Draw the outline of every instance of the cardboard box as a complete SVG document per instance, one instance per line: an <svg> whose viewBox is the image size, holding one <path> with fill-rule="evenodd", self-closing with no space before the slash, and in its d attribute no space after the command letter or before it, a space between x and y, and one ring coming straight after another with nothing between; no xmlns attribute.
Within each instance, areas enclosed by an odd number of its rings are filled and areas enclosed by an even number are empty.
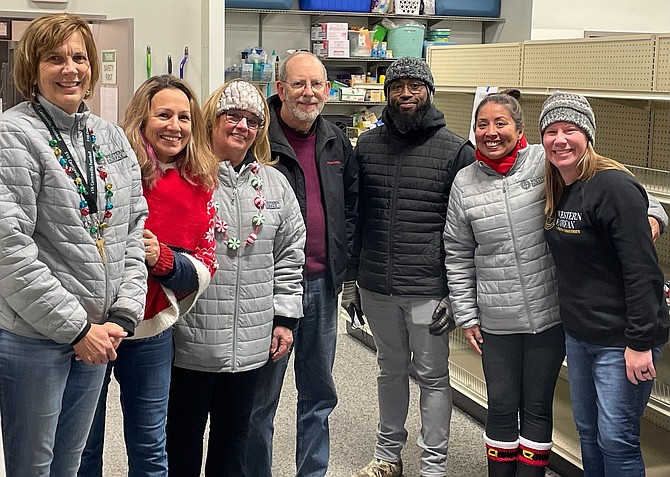
<svg viewBox="0 0 670 477"><path fill-rule="evenodd" d="M328 22L324 23L321 23L311 27L311 40L348 40L348 23L340 22Z"/></svg>
<svg viewBox="0 0 670 477"><path fill-rule="evenodd" d="M344 86L341 90L341 101L350 101L365 102L365 96L366 90L361 88L344 88Z"/></svg>
<svg viewBox="0 0 670 477"><path fill-rule="evenodd" d="M312 45L312 53L320 57L326 57L328 53L327 48L327 41L319 41L317 42L313 42Z"/></svg>
<svg viewBox="0 0 670 477"><path fill-rule="evenodd" d="M350 44L348 40L329 40L324 40L327 44L327 57L334 58L348 58L350 55Z"/></svg>
<svg viewBox="0 0 670 477"><path fill-rule="evenodd" d="M311 40L325 40L326 38L326 30L322 28L321 29L321 25L311 26Z"/></svg>
<svg viewBox="0 0 670 477"><path fill-rule="evenodd" d="M312 52L316 55L322 57L348 58L350 50L348 40L323 40L312 43Z"/></svg>
<svg viewBox="0 0 670 477"><path fill-rule="evenodd" d="M382 102L384 101L383 96L383 91L381 90L368 90L368 101L377 102ZM373 123L376 122L376 118L375 121L372 121Z"/></svg>

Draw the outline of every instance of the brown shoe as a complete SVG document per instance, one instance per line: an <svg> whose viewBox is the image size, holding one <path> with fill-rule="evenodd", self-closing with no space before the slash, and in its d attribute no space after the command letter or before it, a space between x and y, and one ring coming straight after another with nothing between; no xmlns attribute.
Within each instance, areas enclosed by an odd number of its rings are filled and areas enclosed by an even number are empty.
<svg viewBox="0 0 670 477"><path fill-rule="evenodd" d="M389 462L378 459L375 458L367 465L352 475L352 477L402 477L403 466L401 459L396 462Z"/></svg>

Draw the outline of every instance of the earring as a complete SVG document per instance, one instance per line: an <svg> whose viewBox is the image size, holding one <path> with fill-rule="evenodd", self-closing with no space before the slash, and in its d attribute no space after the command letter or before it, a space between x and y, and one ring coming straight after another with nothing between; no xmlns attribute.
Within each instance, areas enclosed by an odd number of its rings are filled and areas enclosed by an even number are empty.
<svg viewBox="0 0 670 477"><path fill-rule="evenodd" d="M36 98L38 93L37 84L33 84L31 90L31 94L32 98Z"/></svg>
<svg viewBox="0 0 670 477"><path fill-rule="evenodd" d="M86 93L85 91L84 99L89 99L91 96L91 90L89 89L87 89Z"/></svg>

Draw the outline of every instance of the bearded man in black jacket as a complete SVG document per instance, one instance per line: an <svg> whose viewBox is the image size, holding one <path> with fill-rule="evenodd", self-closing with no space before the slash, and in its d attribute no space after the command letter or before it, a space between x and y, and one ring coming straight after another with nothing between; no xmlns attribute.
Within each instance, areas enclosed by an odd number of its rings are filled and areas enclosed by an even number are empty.
<svg viewBox="0 0 670 477"><path fill-rule="evenodd" d="M447 288L442 237L451 185L457 172L475 160L474 150L467 140L447 129L444 115L433 105L434 81L428 65L419 58L401 58L389 66L384 85L388 103L382 114L384 125L365 133L359 138L354 153L359 163L359 213L356 246L350 269L357 270L356 281L346 281L342 306L350 310L358 306L358 289L363 310L373 334L380 372L377 380L380 418L373 460L353 476L397 477L402 475L401 452L408 436L404 426L408 410L410 366L420 388L421 433L418 442L422 450L420 465L422 477L445 477L452 400L448 368L449 347L447 334L433 335L429 329L434 311L447 295Z"/></svg>

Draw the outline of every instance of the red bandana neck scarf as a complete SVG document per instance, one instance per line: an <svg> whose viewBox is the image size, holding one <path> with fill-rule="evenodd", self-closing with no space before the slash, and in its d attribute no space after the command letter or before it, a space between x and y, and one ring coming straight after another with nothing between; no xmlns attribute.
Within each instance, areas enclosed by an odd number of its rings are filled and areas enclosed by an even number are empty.
<svg viewBox="0 0 670 477"><path fill-rule="evenodd" d="M514 148L505 156L497 160L493 160L485 156L478 150L475 151L477 160L483 162L491 167L495 171L500 174L505 175L507 174L514 164L519 150L526 148L527 144L526 138L523 135L518 141Z"/></svg>

